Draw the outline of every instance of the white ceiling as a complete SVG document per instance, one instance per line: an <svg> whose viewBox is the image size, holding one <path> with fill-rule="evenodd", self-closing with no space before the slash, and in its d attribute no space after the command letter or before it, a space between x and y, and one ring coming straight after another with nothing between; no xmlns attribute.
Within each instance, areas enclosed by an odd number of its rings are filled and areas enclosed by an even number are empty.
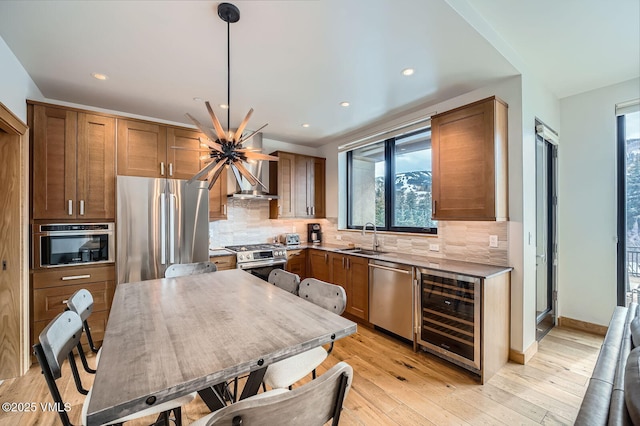
<svg viewBox="0 0 640 426"><path fill-rule="evenodd" d="M273 1L233 1L240 8L241 20L231 27L231 128L238 125L251 106L256 110L248 126L251 130L269 122L263 133L268 138L314 146L329 138L361 127L389 113L444 100L510 76L520 73L443 0L319 0ZM216 104L226 103L226 24L217 15L218 1L4 1L0 2L0 34L47 99L71 102L188 124L184 115L187 111L204 123L210 123L203 103L192 100L196 96ZM639 76L638 37L619 47L610 43L638 32L638 0L618 0L614 2L566 0L562 1L467 0L520 55L559 97ZM90 77L93 72L106 73L110 78L103 82ZM416 71L412 77L401 76L401 70L412 66ZM226 127L226 110L214 108ZM341 108L340 101L350 101L351 107ZM635 10L635 23L630 15Z"/></svg>

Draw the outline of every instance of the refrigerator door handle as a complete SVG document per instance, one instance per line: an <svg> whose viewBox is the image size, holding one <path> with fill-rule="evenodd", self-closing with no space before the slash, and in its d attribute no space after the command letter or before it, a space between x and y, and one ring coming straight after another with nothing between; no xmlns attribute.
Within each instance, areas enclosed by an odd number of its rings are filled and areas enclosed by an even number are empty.
<svg viewBox="0 0 640 426"><path fill-rule="evenodd" d="M165 265L167 263L166 260L167 255L166 250L166 225L167 227L166 218L166 203L165 194L160 194L160 237L161 257L160 261L161 265Z"/></svg>
<svg viewBox="0 0 640 426"><path fill-rule="evenodd" d="M175 261L175 245L176 233L176 220L175 218L176 214L177 202L177 198L175 194L169 194L169 251L169 262L173 264Z"/></svg>

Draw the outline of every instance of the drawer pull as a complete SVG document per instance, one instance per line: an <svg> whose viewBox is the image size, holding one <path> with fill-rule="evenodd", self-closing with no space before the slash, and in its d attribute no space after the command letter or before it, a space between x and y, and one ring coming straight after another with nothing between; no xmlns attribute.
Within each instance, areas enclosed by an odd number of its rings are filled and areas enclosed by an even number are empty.
<svg viewBox="0 0 640 426"><path fill-rule="evenodd" d="M69 300L64 300L61 302L63 305L67 305L68 301Z"/></svg>
<svg viewBox="0 0 640 426"><path fill-rule="evenodd" d="M66 281L70 280L74 280L90 278L92 276L88 274L85 275L67 276L62 277L61 280Z"/></svg>

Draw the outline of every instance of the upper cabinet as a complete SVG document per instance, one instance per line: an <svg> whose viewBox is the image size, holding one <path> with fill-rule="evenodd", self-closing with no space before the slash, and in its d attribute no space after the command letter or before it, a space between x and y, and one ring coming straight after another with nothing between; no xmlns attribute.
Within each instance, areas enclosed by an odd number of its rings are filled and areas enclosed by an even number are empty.
<svg viewBox="0 0 640 426"><path fill-rule="evenodd" d="M32 214L34 219L115 219L115 118L43 105L30 103L28 107L33 149L32 161L33 197Z"/></svg>
<svg viewBox="0 0 640 426"><path fill-rule="evenodd" d="M227 218L227 172L226 167L221 173L214 185L209 191L209 220L219 220Z"/></svg>
<svg viewBox="0 0 640 426"><path fill-rule="evenodd" d="M432 117L433 193L432 217L438 220L508 220L507 147L507 104L495 97L491 97Z"/></svg>
<svg viewBox="0 0 640 426"><path fill-rule="evenodd" d="M285 218L325 218L325 165L326 161L324 158L301 155L278 151L271 154L279 157L279 161L270 163L270 187L269 192L278 195L278 199L270 202L270 219Z"/></svg>
<svg viewBox="0 0 640 426"><path fill-rule="evenodd" d="M142 122L131 120L119 119L117 144L118 152L118 175L149 177L157 178L162 177L181 179L189 179L199 171L201 167L200 153L192 150L200 149L200 138L203 134L192 130L172 127L154 123Z"/></svg>

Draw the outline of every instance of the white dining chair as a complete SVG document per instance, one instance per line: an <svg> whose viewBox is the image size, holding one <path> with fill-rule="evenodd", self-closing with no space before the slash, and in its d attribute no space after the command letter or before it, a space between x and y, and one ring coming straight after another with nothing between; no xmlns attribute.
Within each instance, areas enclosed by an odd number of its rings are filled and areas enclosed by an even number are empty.
<svg viewBox="0 0 640 426"><path fill-rule="evenodd" d="M86 414L92 392L84 390L75 360L73 349L78 347L80 358L84 356L80 343L80 339L83 327L82 320L79 315L70 310L61 313L54 318L39 335L39 342L33 346L34 352L41 368L50 392L54 401L58 407L65 407L56 380L62 377L62 365L66 357L70 365L76 387L82 393L87 395L84 401L82 411L82 422L86 426ZM162 413L165 425L169 425L169 415L173 411L176 426L181 426L181 407L194 399L196 394L192 393L115 420L111 422L117 424L143 417ZM72 426L66 410L59 410L58 414L64 426Z"/></svg>
<svg viewBox="0 0 640 426"><path fill-rule="evenodd" d="M331 420L333 426L338 426L342 407L351 385L353 376L353 368L345 362L340 362L314 380L293 390L276 389L256 395L225 407L194 422L191 426L211 426L234 425L250 426L257 425L299 426L321 426Z"/></svg>
<svg viewBox="0 0 640 426"><path fill-rule="evenodd" d="M333 349L333 341L328 349L319 346L302 353L269 365L262 383L272 388L291 388L293 384L310 374L316 379L315 369L326 359ZM298 296L339 315L343 313L346 307L346 293L342 287L313 278L307 278L300 283Z"/></svg>
<svg viewBox="0 0 640 426"><path fill-rule="evenodd" d="M175 264L171 265L166 269L165 274L165 278L169 278L201 274L213 272L217 272L217 267L214 263L207 261L202 262L179 264Z"/></svg>
<svg viewBox="0 0 640 426"><path fill-rule="evenodd" d="M286 291L295 295L298 295L299 288L300 282L300 277L296 274L286 271L282 269L273 269L270 273L268 277L268 282Z"/></svg>

